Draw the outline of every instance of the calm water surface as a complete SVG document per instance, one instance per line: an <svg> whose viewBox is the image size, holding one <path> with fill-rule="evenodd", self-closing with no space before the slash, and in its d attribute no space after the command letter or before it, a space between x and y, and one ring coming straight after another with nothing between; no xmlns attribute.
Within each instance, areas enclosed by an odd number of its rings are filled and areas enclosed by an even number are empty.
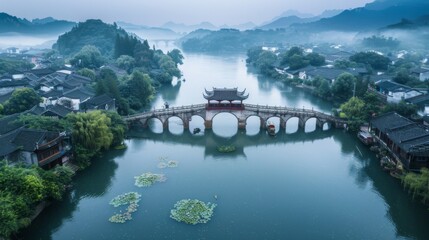
<svg viewBox="0 0 429 240"><path fill-rule="evenodd" d="M20 234L21 239L341 239L429 239L428 210L418 202L413 202L402 189L400 183L381 170L373 154L351 135L341 130L325 130L315 129L315 121L310 119L305 129L298 129L296 118L287 123L287 129L278 133L276 137L270 137L264 132L260 132L257 118L249 118L246 130L238 130L235 118L228 114L221 114L215 117L213 130L207 130L195 135L183 130L180 119L170 119L170 130L162 130L159 122L154 121L150 130L132 130L125 150L108 152L76 177L73 189L62 202L55 203L40 215L31 226ZM194 54L186 54L185 64L181 66L185 81L160 89L152 107L160 108L166 100L173 106L203 103L202 91L215 87L237 87L250 93L248 103L311 108L326 112L331 112L331 105L306 93L248 72L244 56L214 56ZM218 205L211 221L206 224L191 226L171 220L169 213L175 202L187 198L195 198ZM112 224L107 219L118 210L107 203L117 195L130 191L139 192L142 196L138 211L133 214L133 220L123 224ZM134 177L146 172L164 173L168 179L149 188L134 187ZM179 161L178 168L161 169L157 167L160 158ZM221 154L216 151L216 145L232 144L237 146L237 151L231 154ZM198 127L203 128L203 119L196 118L191 121L191 128Z"/></svg>

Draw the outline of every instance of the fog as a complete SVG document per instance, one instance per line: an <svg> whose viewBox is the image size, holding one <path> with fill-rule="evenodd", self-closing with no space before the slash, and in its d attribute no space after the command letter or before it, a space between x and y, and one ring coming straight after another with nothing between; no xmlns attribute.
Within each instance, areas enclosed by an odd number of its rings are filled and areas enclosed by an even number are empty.
<svg viewBox="0 0 429 240"><path fill-rule="evenodd" d="M1 34L0 37L0 49L9 48L9 47L26 48L32 47L33 48L51 48L52 46L58 38L58 36L56 35L42 35L44 36L39 35L33 36L29 35L13 34Z"/></svg>

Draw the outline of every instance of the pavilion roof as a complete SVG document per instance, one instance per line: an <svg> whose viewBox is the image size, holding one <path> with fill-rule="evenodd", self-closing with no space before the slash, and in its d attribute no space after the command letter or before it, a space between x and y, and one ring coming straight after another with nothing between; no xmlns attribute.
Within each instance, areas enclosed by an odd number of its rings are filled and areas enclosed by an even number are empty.
<svg viewBox="0 0 429 240"><path fill-rule="evenodd" d="M213 88L213 90L209 91L205 89L205 94L203 94L204 98L210 101L210 100L221 101L242 101L248 98L249 94L245 94L245 89L242 91L238 91L237 88Z"/></svg>

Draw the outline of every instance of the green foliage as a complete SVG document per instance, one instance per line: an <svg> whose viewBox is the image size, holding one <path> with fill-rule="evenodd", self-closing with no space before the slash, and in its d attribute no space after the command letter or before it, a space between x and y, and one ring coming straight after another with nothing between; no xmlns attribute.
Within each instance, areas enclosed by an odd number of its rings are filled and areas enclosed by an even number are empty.
<svg viewBox="0 0 429 240"><path fill-rule="evenodd" d="M121 55L116 61L116 65L122 69L128 71L126 72L131 73L132 69L134 68L136 64L135 60L132 56L126 55Z"/></svg>
<svg viewBox="0 0 429 240"><path fill-rule="evenodd" d="M82 49L85 45L89 45L96 46L100 51L102 55L109 56L113 56L116 38L118 36L126 36L127 34L123 29L119 29L116 25L107 24L99 20L90 19L84 22L81 22L70 31L60 36L57 41L53 48L58 50L60 54L65 55L73 55Z"/></svg>
<svg viewBox="0 0 429 240"><path fill-rule="evenodd" d="M109 204L113 205L114 207L118 207L122 205L129 205L124 213L116 214L110 217L109 221L113 223L124 223L127 221L132 220L132 218L131 213L136 212L138 207L138 203L141 199L141 195L136 192L129 192L118 196L111 200Z"/></svg>
<svg viewBox="0 0 429 240"><path fill-rule="evenodd" d="M310 64L310 65L315 66L321 66L325 65L325 57L317 53L309 53L306 57Z"/></svg>
<svg viewBox="0 0 429 240"><path fill-rule="evenodd" d="M72 129L72 134L76 156L78 162L81 166L85 167L90 164L89 160L96 155L103 149L107 149L112 145L113 135L109 127L111 124L111 120L105 114L100 111L92 111L85 113L69 114L66 118L70 125Z"/></svg>
<svg viewBox="0 0 429 240"><path fill-rule="evenodd" d="M152 71L151 74L152 78L163 84L167 83L170 84L174 76L175 77L179 78L181 77L181 73L176 64L170 56L164 54L160 51L156 51L154 55L154 60L156 64L158 67L159 71Z"/></svg>
<svg viewBox="0 0 429 240"><path fill-rule="evenodd" d="M70 61L71 64L79 68L90 68L92 69L97 68L103 65L105 61L98 48L92 45L86 45L77 53L76 53Z"/></svg>
<svg viewBox="0 0 429 240"><path fill-rule="evenodd" d="M354 68L358 67L358 64L355 62L347 60L336 60L334 64L335 68L343 69Z"/></svg>
<svg viewBox="0 0 429 240"><path fill-rule="evenodd" d="M374 52L360 52L355 54L350 57L350 60L355 62L357 63L361 63L369 66L373 69L378 70L387 70L390 63L390 59Z"/></svg>
<svg viewBox="0 0 429 240"><path fill-rule="evenodd" d="M86 68L81 68L83 69L79 69L77 72L79 75L87 77L94 81L96 79L96 75L94 71L90 69Z"/></svg>
<svg viewBox="0 0 429 240"><path fill-rule="evenodd" d="M167 52L167 55L171 57L171 58L175 63L177 68L177 65L182 65L183 63L183 61L184 57L180 51L181 50L176 49L172 49L174 50Z"/></svg>
<svg viewBox="0 0 429 240"><path fill-rule="evenodd" d="M395 49L399 46L400 42L400 41L391 37L379 36L373 35L373 36L366 38L363 39L362 44L368 47L375 48L386 48Z"/></svg>
<svg viewBox="0 0 429 240"><path fill-rule="evenodd" d="M3 113L8 114L12 114L22 112L29 109L37 104L41 102L41 99L35 91L34 89L30 88L19 88L21 89L16 89L13 93L11 97L4 105Z"/></svg>
<svg viewBox="0 0 429 240"><path fill-rule="evenodd" d="M29 70L34 67L34 64L31 63L27 61L19 60L13 60L0 58L0 76L4 74L8 74L16 72L18 70Z"/></svg>
<svg viewBox="0 0 429 240"><path fill-rule="evenodd" d="M398 103L390 103L384 106L383 112L387 113L388 112L396 112L401 115L405 117L409 118L416 114L417 112L417 106L412 104L409 104L403 101L402 101Z"/></svg>
<svg viewBox="0 0 429 240"><path fill-rule="evenodd" d="M189 224L195 225L199 223L206 223L211 220L213 213L214 209L217 205L209 202L205 203L199 200L195 199L186 199L178 201L174 206L174 209L171 210L170 215L171 218L179 222L183 222Z"/></svg>
<svg viewBox="0 0 429 240"><path fill-rule="evenodd" d="M138 71L135 71L130 77L125 80L121 87L120 91L122 96L127 96L128 102L133 103L129 106L135 110L139 110L143 106L147 104L152 98L155 91L151 83L151 79L148 75Z"/></svg>
<svg viewBox="0 0 429 240"><path fill-rule="evenodd" d="M328 80L324 79L323 79L319 81L321 82L320 83L317 87L316 85L315 93L319 96L325 98L330 98L332 95L331 88L329 83Z"/></svg>
<svg viewBox="0 0 429 240"><path fill-rule="evenodd" d="M356 82L356 78L352 75L348 73L342 73L334 82L331 88L333 96L341 101L345 101L350 98L353 94L354 84Z"/></svg>
<svg viewBox="0 0 429 240"><path fill-rule="evenodd" d="M416 196L421 198L425 204L429 197L429 170L425 168L421 168L421 173L416 173L410 172L405 175L405 177L403 177L402 182L406 188L410 189L409 190L412 194L413 198L417 197Z"/></svg>
<svg viewBox="0 0 429 240"><path fill-rule="evenodd" d="M111 145L113 147L115 147L123 145L123 142L125 137L125 133L127 129L127 125L126 124L122 118L118 113L111 111L106 111L103 113L107 115L107 116L110 120L110 125L108 125L113 137Z"/></svg>
<svg viewBox="0 0 429 240"><path fill-rule="evenodd" d="M61 169L56 169L48 171L42 169L38 167L33 167L29 168L14 166L3 165L0 169L0 237L6 238L15 233L20 229L30 224L30 216L32 215L36 205L43 200L50 199L60 199L65 190L64 185L69 183L71 180L72 171L66 167L60 167Z"/></svg>
<svg viewBox="0 0 429 240"><path fill-rule="evenodd" d="M139 176L135 176L135 185L138 187L149 187L153 185L154 183L159 182L165 182L167 179L164 174L156 174L148 172L149 173L145 173Z"/></svg>
<svg viewBox="0 0 429 240"><path fill-rule="evenodd" d="M35 129L41 129L50 131L59 132L63 131L66 129L67 123L63 120L46 116L41 116L29 114L24 114L26 115L20 115L18 121L23 124L28 128Z"/></svg>
<svg viewBox="0 0 429 240"><path fill-rule="evenodd" d="M348 122L349 128L354 131L357 131L362 123L366 120L365 103L364 101L356 97L352 97L346 102L340 106L341 112L342 113L344 114L347 119L348 117Z"/></svg>
<svg viewBox="0 0 429 240"><path fill-rule="evenodd" d="M117 58L123 55L134 56L134 51L137 45L142 43L134 36L124 35L122 36L118 34L115 39L114 55L116 59Z"/></svg>

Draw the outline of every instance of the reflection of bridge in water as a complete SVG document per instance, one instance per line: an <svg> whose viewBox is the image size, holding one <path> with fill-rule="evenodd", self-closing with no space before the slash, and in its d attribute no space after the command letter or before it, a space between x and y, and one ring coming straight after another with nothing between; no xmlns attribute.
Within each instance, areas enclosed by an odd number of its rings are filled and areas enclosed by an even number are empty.
<svg viewBox="0 0 429 240"><path fill-rule="evenodd" d="M280 127L284 129L286 126L288 120L292 118L298 118L299 127L304 128L306 123L309 119L315 118L317 126L320 128L327 124L336 128L346 128L346 121L328 114L310 109L262 105L228 103L218 104L211 104L209 103L161 109L157 109L150 111L124 117L124 120L131 126L140 126L147 129L150 118L151 119L159 119L166 130L168 127L168 118L176 117L182 120L184 129L189 129L189 123L193 116L200 116L204 121L204 125L206 129L212 129L213 118L220 113L229 113L235 116L238 122L238 129L245 129L247 118L254 116L259 117L261 129L265 129L268 119L275 117L280 118Z"/></svg>
<svg viewBox="0 0 429 240"><path fill-rule="evenodd" d="M321 128L311 132L306 132L302 129L298 129L298 131L294 133L287 133L284 131L279 131L275 137L269 135L265 132L260 132L254 135L247 135L244 130L238 132L234 135L230 137L223 137L218 135L211 130L207 130L200 134L193 134L188 131L185 131L180 134L174 134L168 131L161 133L155 133L151 131L142 131L138 128L128 132L128 137L137 138L146 138L151 140L149 141L177 144L184 144L194 146L205 147L205 155L218 156L229 156L240 155L245 156L244 147L274 145L288 143L309 142L332 137L336 134L331 131L323 131ZM217 151L217 147L223 145L232 145L236 147L236 151L231 153L221 153Z"/></svg>

